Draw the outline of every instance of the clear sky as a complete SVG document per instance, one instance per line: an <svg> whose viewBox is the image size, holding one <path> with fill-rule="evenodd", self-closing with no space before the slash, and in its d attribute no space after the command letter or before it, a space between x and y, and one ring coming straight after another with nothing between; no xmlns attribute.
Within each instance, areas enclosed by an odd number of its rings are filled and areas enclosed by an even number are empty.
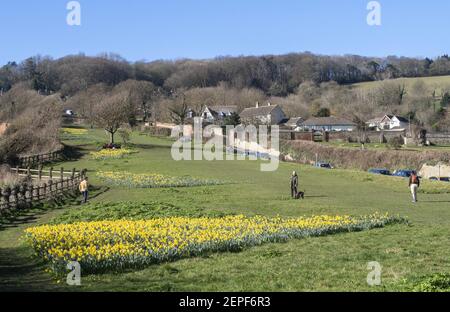
<svg viewBox="0 0 450 312"><path fill-rule="evenodd" d="M131 61L144 60L188 58L211 58L216 56L278 54L307 51L322 54L356 54L370 56L383 56L392 55L433 57L450 52L449 25L450 0L380 0L382 26L369 26L366 21L368 0L141 0L79 0L81 7L81 26L68 26L66 22L68 0L1 0L0 5L0 65L10 61L20 61L32 55L47 55L57 58L65 55L83 52L90 56L105 52L117 53Z"/></svg>

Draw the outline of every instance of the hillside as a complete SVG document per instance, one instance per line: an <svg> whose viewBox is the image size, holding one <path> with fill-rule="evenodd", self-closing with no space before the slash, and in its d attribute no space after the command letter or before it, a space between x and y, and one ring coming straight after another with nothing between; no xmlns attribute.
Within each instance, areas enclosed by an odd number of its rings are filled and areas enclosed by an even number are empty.
<svg viewBox="0 0 450 312"><path fill-rule="evenodd" d="M392 82L396 82L400 84L404 84L407 88L411 88L418 82L424 82L428 89L432 90L436 90L436 95L441 95L444 89L450 89L450 76L449 75L445 76L422 77L410 78L401 78L389 80L376 81L370 82L366 82L351 84L352 88L371 89L377 88L381 83L388 81Z"/></svg>

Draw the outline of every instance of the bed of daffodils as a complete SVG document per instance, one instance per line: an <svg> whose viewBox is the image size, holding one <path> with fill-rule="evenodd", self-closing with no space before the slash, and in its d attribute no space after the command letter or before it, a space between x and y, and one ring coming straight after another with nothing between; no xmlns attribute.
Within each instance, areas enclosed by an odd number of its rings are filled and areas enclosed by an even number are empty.
<svg viewBox="0 0 450 312"><path fill-rule="evenodd" d="M117 159L121 159L131 154L136 153L136 151L130 149L122 148L120 149L103 149L99 151L93 152L90 153L92 159L95 160L106 160Z"/></svg>
<svg viewBox="0 0 450 312"><path fill-rule="evenodd" d="M108 184L133 188L154 188L177 187L188 187L212 185L219 185L224 183L220 181L211 179L201 179L188 176L179 177L175 177L152 173L137 174L128 172L116 172L98 171L97 176Z"/></svg>
<svg viewBox="0 0 450 312"><path fill-rule="evenodd" d="M26 229L26 239L40 257L52 264L52 269L56 272L62 272L69 261L78 261L84 273L95 273L121 270L127 268L137 268L152 264L176 260L180 258L197 256L208 252L229 251L236 251L246 247L258 245L268 242L280 242L290 239L324 235L342 232L366 230L404 221L402 218L376 214L371 216L361 217L339 216L318 216L287 219L280 218L234 216L215 218L195 218L179 217L161 218L138 221L123 220L115 221L89 222L55 225L47 225Z"/></svg>
<svg viewBox="0 0 450 312"><path fill-rule="evenodd" d="M74 136L81 136L86 134L89 132L85 129L77 128L62 128L62 132L65 134L71 135Z"/></svg>

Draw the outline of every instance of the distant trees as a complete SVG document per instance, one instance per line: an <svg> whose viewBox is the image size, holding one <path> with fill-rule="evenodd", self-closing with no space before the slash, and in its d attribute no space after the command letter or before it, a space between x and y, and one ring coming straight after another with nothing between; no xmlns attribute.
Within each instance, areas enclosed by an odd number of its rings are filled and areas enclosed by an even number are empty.
<svg viewBox="0 0 450 312"><path fill-rule="evenodd" d="M0 68L0 119L13 119L27 108L40 101L39 96L54 96L60 98L60 111L64 108L72 109L91 125L98 124L98 106L104 102L125 107L128 115L125 122L134 125L137 120L147 121L151 120L185 122L185 112L191 111L196 115L200 114L204 106L237 106L239 111L267 101L281 105L284 111L290 116L307 118L312 115L319 116L339 115L349 118L369 118L386 113L414 116L415 121L429 128L439 128L445 115L439 108L450 105L450 93L436 94L437 90L449 90L449 86L431 86L420 83L411 86L389 79L403 77L419 77L450 74L450 57L444 55L433 60L390 56L386 58L366 57L353 55L335 56L315 55L311 53L292 53L278 56L269 55L261 56L221 57L209 60L185 60L129 63L118 55L110 54L88 57L82 54L67 56L59 59L37 56L29 58L20 63L9 63ZM374 88L352 88L347 83L381 80ZM177 97L172 94L184 94Z"/></svg>
<svg viewBox="0 0 450 312"><path fill-rule="evenodd" d="M353 55L337 56L326 56L307 53L293 53L279 56L268 55L257 57L223 57L210 60L192 60L141 62L130 64L118 55L108 54L92 57L88 57L82 54L67 56L56 60L46 57L37 56L29 58L19 64L10 63L0 68L0 87L6 91L10 89L15 82L26 81L37 91L48 94L59 91L62 96L71 96L94 85L102 83L112 87L129 79L150 82L155 86L166 90L216 87L225 82L230 88L241 89L259 89L267 96L284 97L295 92L298 86L308 81L318 84L333 81L342 84L406 77L422 77L432 75L450 75L450 58L444 55L434 60L402 57L372 58Z"/></svg>

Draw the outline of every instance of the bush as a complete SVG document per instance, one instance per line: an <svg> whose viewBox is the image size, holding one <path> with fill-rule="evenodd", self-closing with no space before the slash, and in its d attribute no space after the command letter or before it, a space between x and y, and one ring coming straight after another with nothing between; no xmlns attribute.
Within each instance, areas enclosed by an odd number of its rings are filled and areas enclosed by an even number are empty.
<svg viewBox="0 0 450 312"><path fill-rule="evenodd" d="M332 163L338 168L367 170L370 168L385 168L390 169L407 168L411 168L419 170L423 164L435 161L447 162L450 161L450 152L446 151L429 150L420 153L403 150L372 150L368 149L364 150L333 147L307 141L280 141L280 148L283 155L289 155L297 162L307 164L315 162L317 154L321 161L326 161Z"/></svg>
<svg viewBox="0 0 450 312"><path fill-rule="evenodd" d="M395 137L388 140L388 146L395 149L399 149L404 145L404 141L402 137Z"/></svg>
<svg viewBox="0 0 450 312"><path fill-rule="evenodd" d="M131 138L131 131L127 129L120 129L119 128L118 133L122 140L124 145L126 145L130 142Z"/></svg>
<svg viewBox="0 0 450 312"><path fill-rule="evenodd" d="M172 130L168 128L154 127L153 125L152 127L148 127L146 131L149 135L153 136L170 137L171 135Z"/></svg>

